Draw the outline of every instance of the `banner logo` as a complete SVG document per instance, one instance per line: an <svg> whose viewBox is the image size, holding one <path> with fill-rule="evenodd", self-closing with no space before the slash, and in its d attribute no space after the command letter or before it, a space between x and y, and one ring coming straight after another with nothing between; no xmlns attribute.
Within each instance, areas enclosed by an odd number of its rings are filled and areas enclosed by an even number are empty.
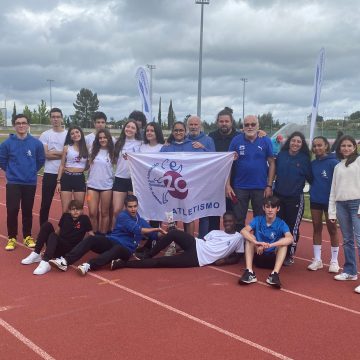
<svg viewBox="0 0 360 360"><path fill-rule="evenodd" d="M180 162L173 160L166 159L160 163L159 162L153 163L148 172L148 182L149 188L154 198L161 204L165 204L169 201L168 196L170 196L176 199L180 199L182 200L186 198L188 194L188 190L187 183L185 179L181 174L183 168L183 164L180 164Z"/></svg>

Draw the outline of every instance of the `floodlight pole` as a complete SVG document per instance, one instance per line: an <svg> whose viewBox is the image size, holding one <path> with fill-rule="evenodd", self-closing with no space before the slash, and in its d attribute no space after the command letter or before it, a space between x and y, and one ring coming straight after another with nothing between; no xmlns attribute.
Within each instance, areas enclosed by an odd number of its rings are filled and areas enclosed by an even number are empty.
<svg viewBox="0 0 360 360"><path fill-rule="evenodd" d="M202 81L202 62L203 42L203 25L204 9L204 5L209 5L210 1L211 0L195 0L195 3L201 5L201 12L200 33L200 39L199 60L198 81L198 86L197 107L197 116L201 118L201 101Z"/></svg>
<svg viewBox="0 0 360 360"><path fill-rule="evenodd" d="M242 78L240 79L243 83L243 103L242 116L242 120L244 123L245 107L245 83L249 81L248 80L247 78Z"/></svg>

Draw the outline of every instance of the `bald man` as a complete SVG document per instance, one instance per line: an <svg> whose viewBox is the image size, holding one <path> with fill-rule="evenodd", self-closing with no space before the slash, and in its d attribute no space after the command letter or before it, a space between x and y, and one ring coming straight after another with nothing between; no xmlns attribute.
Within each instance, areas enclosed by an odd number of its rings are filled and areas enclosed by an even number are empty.
<svg viewBox="0 0 360 360"><path fill-rule="evenodd" d="M200 117L196 116L190 116L187 121L187 127L188 133L187 138L191 140L194 148L201 148L207 151L214 152L216 151L214 142L212 138L208 136L202 131L202 125ZM199 223L199 237L202 238L209 232L209 216L204 218L200 218Z"/></svg>
<svg viewBox="0 0 360 360"><path fill-rule="evenodd" d="M244 133L234 137L229 147L229 151L233 151L237 154L234 161L233 174L233 188L228 180L226 188L227 195L234 200L234 209L237 219L237 230L239 231L244 227L250 199L253 211L253 217L263 215L263 210L262 205L264 197L268 197L272 195L272 185L275 174L275 162L270 138L266 136L262 137L258 136L259 125L258 118L254 115L249 115L244 118Z"/></svg>

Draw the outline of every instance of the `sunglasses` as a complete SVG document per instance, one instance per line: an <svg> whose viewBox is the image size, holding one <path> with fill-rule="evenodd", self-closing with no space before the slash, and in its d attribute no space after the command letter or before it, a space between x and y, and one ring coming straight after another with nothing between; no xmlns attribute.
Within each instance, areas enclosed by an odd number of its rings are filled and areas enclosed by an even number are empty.
<svg viewBox="0 0 360 360"><path fill-rule="evenodd" d="M257 123L246 123L245 122L244 127L256 127L257 125Z"/></svg>
<svg viewBox="0 0 360 360"><path fill-rule="evenodd" d="M183 129L174 129L173 132L181 133L186 131Z"/></svg>

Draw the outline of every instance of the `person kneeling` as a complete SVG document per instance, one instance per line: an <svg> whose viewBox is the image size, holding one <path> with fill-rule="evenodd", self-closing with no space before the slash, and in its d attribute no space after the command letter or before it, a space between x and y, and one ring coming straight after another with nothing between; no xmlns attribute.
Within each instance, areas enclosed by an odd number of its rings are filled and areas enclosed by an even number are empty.
<svg viewBox="0 0 360 360"><path fill-rule="evenodd" d="M116 219L116 223L112 232L108 235L99 235L86 237L75 247L69 252L62 257L50 260L49 263L53 266L65 272L68 266L73 264L89 251L92 251L100 255L80 265L77 268L79 275L85 275L90 270L96 270L102 266L109 264L112 260L120 258L127 261L134 252L144 235L148 237L152 240L157 240L159 235L167 233L162 228L151 228L149 224L142 218L138 215L138 198L134 195L129 195L124 199L125 209L119 213Z"/></svg>
<svg viewBox="0 0 360 360"><path fill-rule="evenodd" d="M77 245L84 237L88 233L94 235L89 217L83 214L83 204L77 200L73 200L69 202L68 212L63 214L59 222L58 228L56 231L50 222L45 222L41 227L37 239L34 251L28 256L21 261L22 264L27 265L40 262L39 266L34 270L33 274L38 275L42 275L48 272L51 268L49 262L52 258L64 255ZM42 257L40 256L41 251L46 243L46 249Z"/></svg>
<svg viewBox="0 0 360 360"><path fill-rule="evenodd" d="M240 233L236 232L235 227L236 223L235 216L232 212L226 212L223 216L224 231L220 230L214 230L209 233L202 239L195 238L191 235L185 232L176 229L169 231L167 235L163 236L158 240L153 248L147 253L145 253L146 258L142 260L128 261L127 262L122 259L114 260L111 265L112 270L123 268L176 268L199 267L215 263L215 265L231 264L239 261L241 255L244 251L244 240ZM169 246L173 241L181 247L184 251L178 255L152 258L162 250Z"/></svg>
<svg viewBox="0 0 360 360"><path fill-rule="evenodd" d="M268 268L273 269L265 282L277 288L281 288L281 284L279 276L280 270L286 256L287 246L293 243L293 239L288 226L284 221L277 217L277 214L280 209L280 200L274 196L264 199L263 204L263 208L265 215L255 217L246 227L242 229L241 233L246 240L245 249L246 270L239 280L239 284L249 284L257 281L256 275L253 271L253 264L260 268Z"/></svg>

